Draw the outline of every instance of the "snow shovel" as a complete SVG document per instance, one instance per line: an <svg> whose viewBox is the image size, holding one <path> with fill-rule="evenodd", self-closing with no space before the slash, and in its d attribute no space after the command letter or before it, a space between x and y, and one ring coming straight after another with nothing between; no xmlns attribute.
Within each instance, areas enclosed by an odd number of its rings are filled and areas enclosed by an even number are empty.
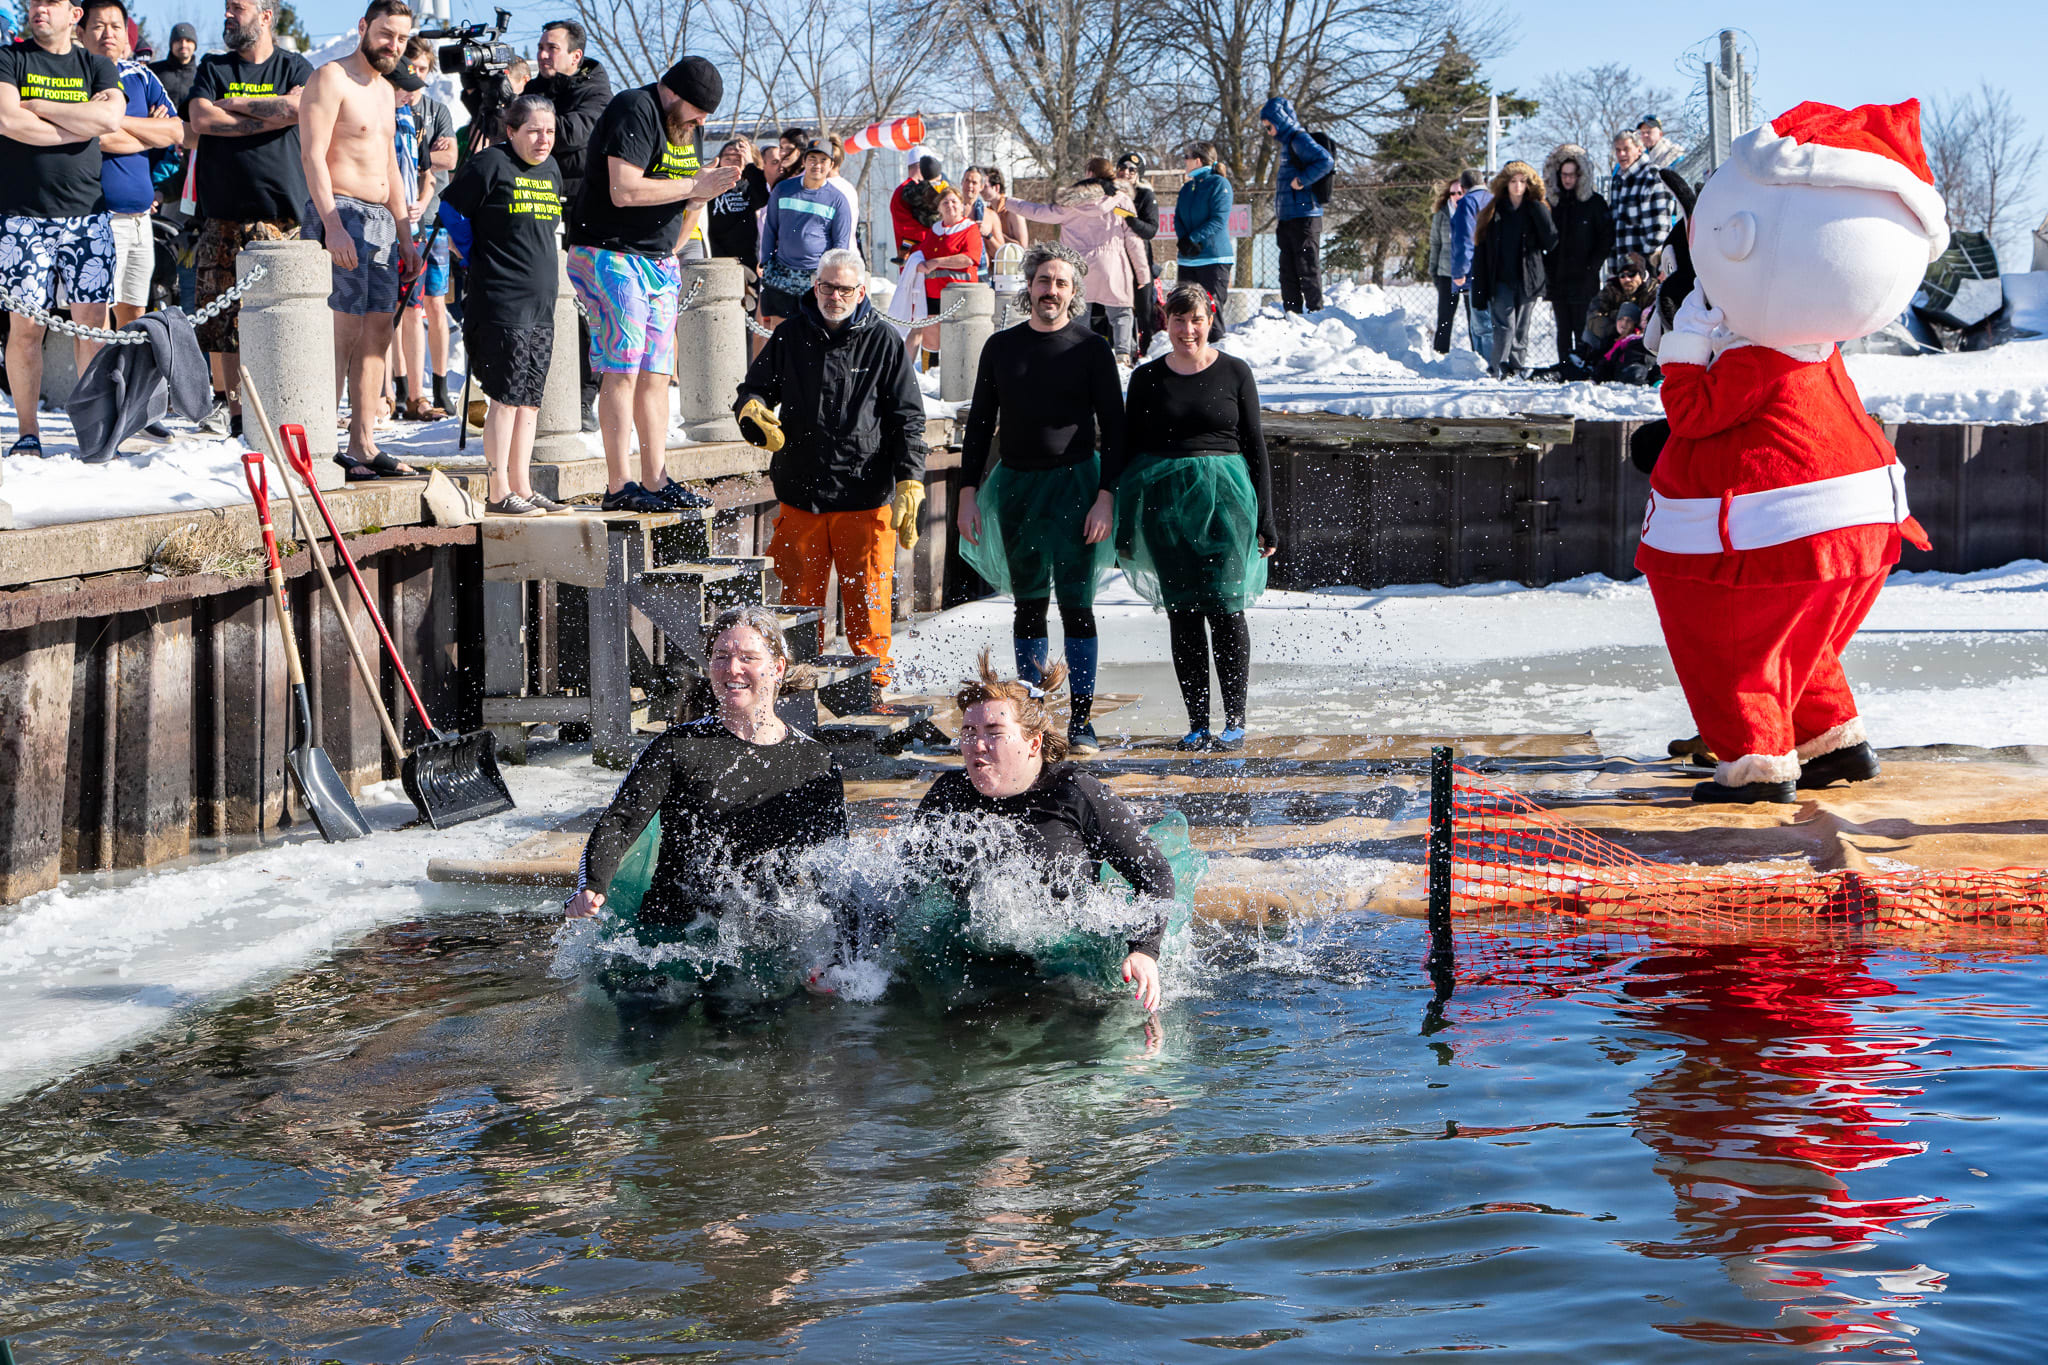
<svg viewBox="0 0 2048 1365"><path fill-rule="evenodd" d="M278 429L289 463L305 484L428 736L404 758L401 771L403 788L430 826L440 829L514 808L515 804L498 766L495 735L487 729L464 735L435 728L391 638L373 595L369 592L318 487L304 428L290 423Z"/></svg>
<svg viewBox="0 0 2048 1365"><path fill-rule="evenodd" d="M288 606L282 569L271 519L264 457L256 452L244 452L245 475L259 514L268 563L268 579L277 609L293 699L301 733L300 744L287 750L286 765L325 842L333 843L369 834L368 824L323 749L314 746L308 694Z"/></svg>

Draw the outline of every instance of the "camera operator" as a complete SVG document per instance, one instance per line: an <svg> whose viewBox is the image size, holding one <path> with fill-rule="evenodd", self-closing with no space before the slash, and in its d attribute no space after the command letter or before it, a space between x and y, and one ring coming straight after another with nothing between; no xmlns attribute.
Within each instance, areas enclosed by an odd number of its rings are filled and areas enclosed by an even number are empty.
<svg viewBox="0 0 2048 1365"><path fill-rule="evenodd" d="M609 76L599 61L585 56L586 30L574 20L562 19L545 25L537 51L537 70L526 91L551 100L557 115L553 157L564 186L565 202L573 206L581 196L589 141L601 115L614 96ZM579 319L579 355L582 359L580 382L583 431L596 431L595 405L600 384L589 364L590 341L587 323Z"/></svg>

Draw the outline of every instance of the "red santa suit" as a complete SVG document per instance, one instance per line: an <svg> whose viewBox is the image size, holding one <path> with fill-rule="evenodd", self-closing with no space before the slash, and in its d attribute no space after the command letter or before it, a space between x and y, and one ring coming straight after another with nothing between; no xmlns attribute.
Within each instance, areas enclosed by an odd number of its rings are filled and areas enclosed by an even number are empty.
<svg viewBox="0 0 2048 1365"><path fill-rule="evenodd" d="M1727 786L1797 778L1798 762L1866 740L1839 656L1866 617L1905 537L1924 548L1927 542L1910 515L1896 452L1864 409L1837 350L1815 361L1759 345L1738 345L1706 364L1706 339L1675 331L1663 342L1663 400L1672 435L1656 462L1636 566L1648 577L1674 664L1704 742L1733 769L1718 778Z"/></svg>
<svg viewBox="0 0 2048 1365"><path fill-rule="evenodd" d="M1945 213L1920 151L1916 103L1848 110L1807 103L1737 140L1729 160L1703 187L1688 227L1699 282L1661 342L1662 398L1672 435L1656 461L1636 565L1648 577L1674 666L1703 739L1720 760L1714 783L1724 789L1794 781L1804 762L1867 742L1840 656L1870 610L1904 539L1925 549L1927 541L1910 514L1897 453L1865 410L1834 343L1871 331L1901 311L1927 261L1946 245Z"/></svg>

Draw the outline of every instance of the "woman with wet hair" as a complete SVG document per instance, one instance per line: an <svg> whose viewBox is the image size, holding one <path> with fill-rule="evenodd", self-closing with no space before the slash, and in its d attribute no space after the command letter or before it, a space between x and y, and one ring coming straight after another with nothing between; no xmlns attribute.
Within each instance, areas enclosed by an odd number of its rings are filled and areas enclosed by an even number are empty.
<svg viewBox="0 0 2048 1365"><path fill-rule="evenodd" d="M634 918L639 928L670 932L686 928L703 915L715 919L729 908L717 891L732 879L771 892L774 855L840 838L847 830L843 782L827 750L777 717L775 703L792 665L777 616L761 605L746 605L724 610L709 629L708 675L717 700L717 714L686 724L673 724L641 751L583 850L577 891L565 908L570 919L595 916L604 906L622 862L657 812L662 820L653 874Z"/></svg>
<svg viewBox="0 0 2048 1365"><path fill-rule="evenodd" d="M1049 701L1065 679L1065 664L1052 663L1039 686L1000 677L987 650L980 655L976 677L965 681L954 698L960 710L963 769L938 776L919 804L916 817L921 824L948 816L978 814L1004 821L1016 828L1031 856L1043 867L1054 896L1064 898L1097 883L1105 864L1129 882L1141 900L1155 905L1157 915L1128 939L1120 973L1144 1010L1156 1010L1160 994L1158 960L1176 884L1174 869L1132 808L1097 779L1066 759L1067 745Z"/></svg>
<svg viewBox="0 0 2048 1365"><path fill-rule="evenodd" d="M1176 286L1165 306L1169 353L1136 369L1126 401L1127 468L1104 471L1104 483L1116 486L1115 544L1119 560L1133 588L1168 616L1172 660L1188 714L1189 730L1178 746L1187 750L1240 750L1246 734L1250 639L1243 610L1265 590L1268 559L1278 545L1256 384L1247 364L1209 344L1213 304L1200 284ZM1210 660L1212 643L1224 706L1224 729L1210 730Z"/></svg>

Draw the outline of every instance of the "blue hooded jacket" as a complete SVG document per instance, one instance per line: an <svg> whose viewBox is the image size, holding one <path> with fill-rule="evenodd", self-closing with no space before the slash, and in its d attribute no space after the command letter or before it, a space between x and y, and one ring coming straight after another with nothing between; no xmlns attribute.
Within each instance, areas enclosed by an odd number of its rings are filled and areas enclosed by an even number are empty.
<svg viewBox="0 0 2048 1365"><path fill-rule="evenodd" d="M1192 266L1235 263L1235 251L1228 235L1228 219L1234 202L1230 184L1212 167L1204 166L1192 173L1180 190L1174 211L1178 258L1181 264Z"/></svg>
<svg viewBox="0 0 2048 1365"><path fill-rule="evenodd" d="M1312 192L1312 185L1334 171L1334 159L1301 125L1290 100L1277 96L1268 99L1261 111L1260 118L1276 128L1280 153L1276 179L1276 217L1282 220L1321 216L1323 209ZM1296 191L1291 183L1298 179L1303 187Z"/></svg>

